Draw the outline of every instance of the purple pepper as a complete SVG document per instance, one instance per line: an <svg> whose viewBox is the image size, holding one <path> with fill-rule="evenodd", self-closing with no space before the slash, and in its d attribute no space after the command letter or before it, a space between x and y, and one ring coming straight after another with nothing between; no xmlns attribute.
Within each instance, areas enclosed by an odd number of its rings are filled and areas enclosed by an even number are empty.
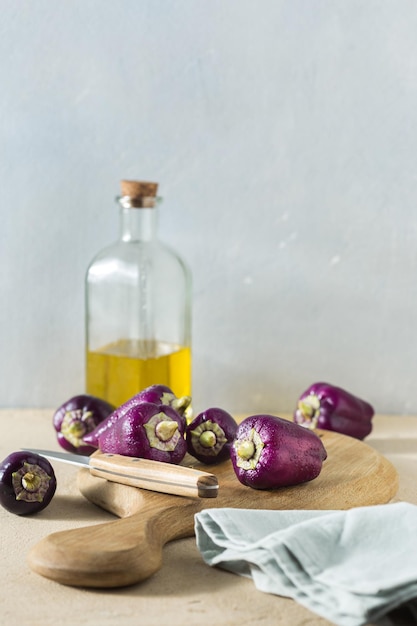
<svg viewBox="0 0 417 626"><path fill-rule="evenodd" d="M85 455L89 455L96 450L96 447L85 443L83 437L93 430L114 411L115 407L102 399L89 395L79 395L73 397L61 405L54 414L53 419L53 424L56 431L57 440L61 447L70 452Z"/></svg>
<svg viewBox="0 0 417 626"><path fill-rule="evenodd" d="M47 459L37 454L24 451L18 451L12 453L5 458L0 465L0 504L10 512L19 515L28 515L39 512L49 504L55 493L57 483L53 468Z"/></svg>
<svg viewBox="0 0 417 626"><path fill-rule="evenodd" d="M372 431L372 418L374 414L374 409L369 403L357 397L343 389L324 382L312 384L300 397L293 418L295 423L311 429L318 428L338 432L362 440Z"/></svg>
<svg viewBox="0 0 417 626"><path fill-rule="evenodd" d="M142 402L131 408L113 424L98 437L99 448L102 452L142 458L170 463L179 464L185 456L186 450L186 444L184 436L185 430L185 421L175 410L168 406L164 406L146 402Z"/></svg>
<svg viewBox="0 0 417 626"><path fill-rule="evenodd" d="M231 415L224 410L219 408L210 408L200 414L186 427L186 439L188 451L190 454L205 464L214 464L230 458L230 448L236 434L238 424Z"/></svg>
<svg viewBox="0 0 417 626"><path fill-rule="evenodd" d="M312 480L318 476L321 471L323 462L327 457L327 453L321 440L314 432L301 427L294 423L276 416L262 414L249 417L242 421L238 428L235 440L230 451L233 466L236 476L242 484L258 489L271 489L303 483Z"/></svg>
<svg viewBox="0 0 417 626"><path fill-rule="evenodd" d="M88 433L84 437L84 442L95 447L99 447L99 438L107 429L111 427L133 407L143 402L148 402L162 406L168 406L174 409L181 416L185 415L190 408L191 399L189 396L177 397L170 388L164 385L153 385L144 389L114 410L96 429Z"/></svg>

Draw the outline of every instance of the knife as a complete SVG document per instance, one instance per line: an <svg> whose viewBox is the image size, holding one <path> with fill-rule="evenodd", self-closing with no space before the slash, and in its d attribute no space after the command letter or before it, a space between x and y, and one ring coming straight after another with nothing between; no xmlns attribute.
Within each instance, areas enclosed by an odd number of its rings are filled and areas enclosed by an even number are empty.
<svg viewBox="0 0 417 626"><path fill-rule="evenodd" d="M98 450L89 456L38 449L26 449L25 451L35 453L53 460L61 461L88 468L91 475L117 483L163 493L190 497L211 498L217 497L219 487L217 477L210 473L178 465L157 461L102 452Z"/></svg>

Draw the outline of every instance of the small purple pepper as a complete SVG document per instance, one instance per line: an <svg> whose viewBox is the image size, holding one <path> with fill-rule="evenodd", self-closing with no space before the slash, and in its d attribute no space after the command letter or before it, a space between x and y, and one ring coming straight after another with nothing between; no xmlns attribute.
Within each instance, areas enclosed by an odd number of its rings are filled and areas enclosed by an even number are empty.
<svg viewBox="0 0 417 626"><path fill-rule="evenodd" d="M131 408L113 424L98 437L99 448L102 452L142 458L170 463L179 464L185 456L186 450L186 444L184 436L185 430L185 421L175 410L168 406L164 406L146 402L141 402Z"/></svg>
<svg viewBox="0 0 417 626"><path fill-rule="evenodd" d="M111 427L133 407L143 402L148 402L162 406L168 406L174 409L181 416L185 416L190 409L191 398L189 396L177 397L170 388L164 385L153 385L144 389L121 405L116 409L94 430L88 433L84 437L84 442L95 447L99 447L99 438L107 429Z"/></svg>
<svg viewBox="0 0 417 626"><path fill-rule="evenodd" d="M61 447L70 452L82 455L89 455L96 450L96 447L85 443L83 437L93 430L114 411L115 407L102 399L89 395L79 395L70 399L59 407L54 414L53 419L53 424L56 431L57 440Z"/></svg>
<svg viewBox="0 0 417 626"><path fill-rule="evenodd" d="M192 422L186 427L186 439L188 452L200 461L206 464L214 464L230 458L230 448L236 434L238 425L234 418L224 410L219 408L210 408L196 416Z"/></svg>
<svg viewBox="0 0 417 626"><path fill-rule="evenodd" d="M12 453L5 458L0 465L0 504L10 512L19 515L29 515L39 512L49 504L55 493L57 483L53 468L47 459L37 454L24 451L18 451Z"/></svg>
<svg viewBox="0 0 417 626"><path fill-rule="evenodd" d="M235 440L231 448L231 457L234 470L237 477L241 483L256 489L271 489L298 484L313 480L320 474L323 462L327 457L327 453L321 440L315 433L289 421L275 416L262 414L249 417L242 421L238 428Z"/></svg>
<svg viewBox="0 0 417 626"><path fill-rule="evenodd" d="M316 428L338 432L362 440L372 431L372 418L374 414L374 409L369 403L357 397L343 389L327 383L320 382L312 385L300 396L293 418L294 422L312 430Z"/></svg>

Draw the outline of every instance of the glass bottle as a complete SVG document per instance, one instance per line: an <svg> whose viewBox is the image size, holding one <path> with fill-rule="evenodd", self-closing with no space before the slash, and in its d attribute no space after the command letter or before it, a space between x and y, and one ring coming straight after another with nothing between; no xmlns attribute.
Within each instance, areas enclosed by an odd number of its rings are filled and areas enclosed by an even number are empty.
<svg viewBox="0 0 417 626"><path fill-rule="evenodd" d="M119 199L121 222L120 238L113 244L98 253L89 265L86 276L86 392L118 406L140 391L151 384L165 384L179 397L191 394L191 274L180 256L157 239L157 216L158 210L157 183L123 180L121 184L122 195Z"/></svg>

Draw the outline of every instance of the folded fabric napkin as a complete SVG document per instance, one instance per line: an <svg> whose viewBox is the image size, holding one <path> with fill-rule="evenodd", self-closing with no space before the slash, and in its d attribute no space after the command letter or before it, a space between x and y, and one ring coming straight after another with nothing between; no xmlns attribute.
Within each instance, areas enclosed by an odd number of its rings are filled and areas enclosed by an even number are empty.
<svg viewBox="0 0 417 626"><path fill-rule="evenodd" d="M195 516L195 526L197 545L206 563L226 569L239 575L252 578L257 588L261 591L291 598L338 626L359 626L380 620L387 613L417 596L417 506L400 502L389 504L356 508L345 511L311 511L299 510L281 511L233 509L229 508L204 510Z"/></svg>

